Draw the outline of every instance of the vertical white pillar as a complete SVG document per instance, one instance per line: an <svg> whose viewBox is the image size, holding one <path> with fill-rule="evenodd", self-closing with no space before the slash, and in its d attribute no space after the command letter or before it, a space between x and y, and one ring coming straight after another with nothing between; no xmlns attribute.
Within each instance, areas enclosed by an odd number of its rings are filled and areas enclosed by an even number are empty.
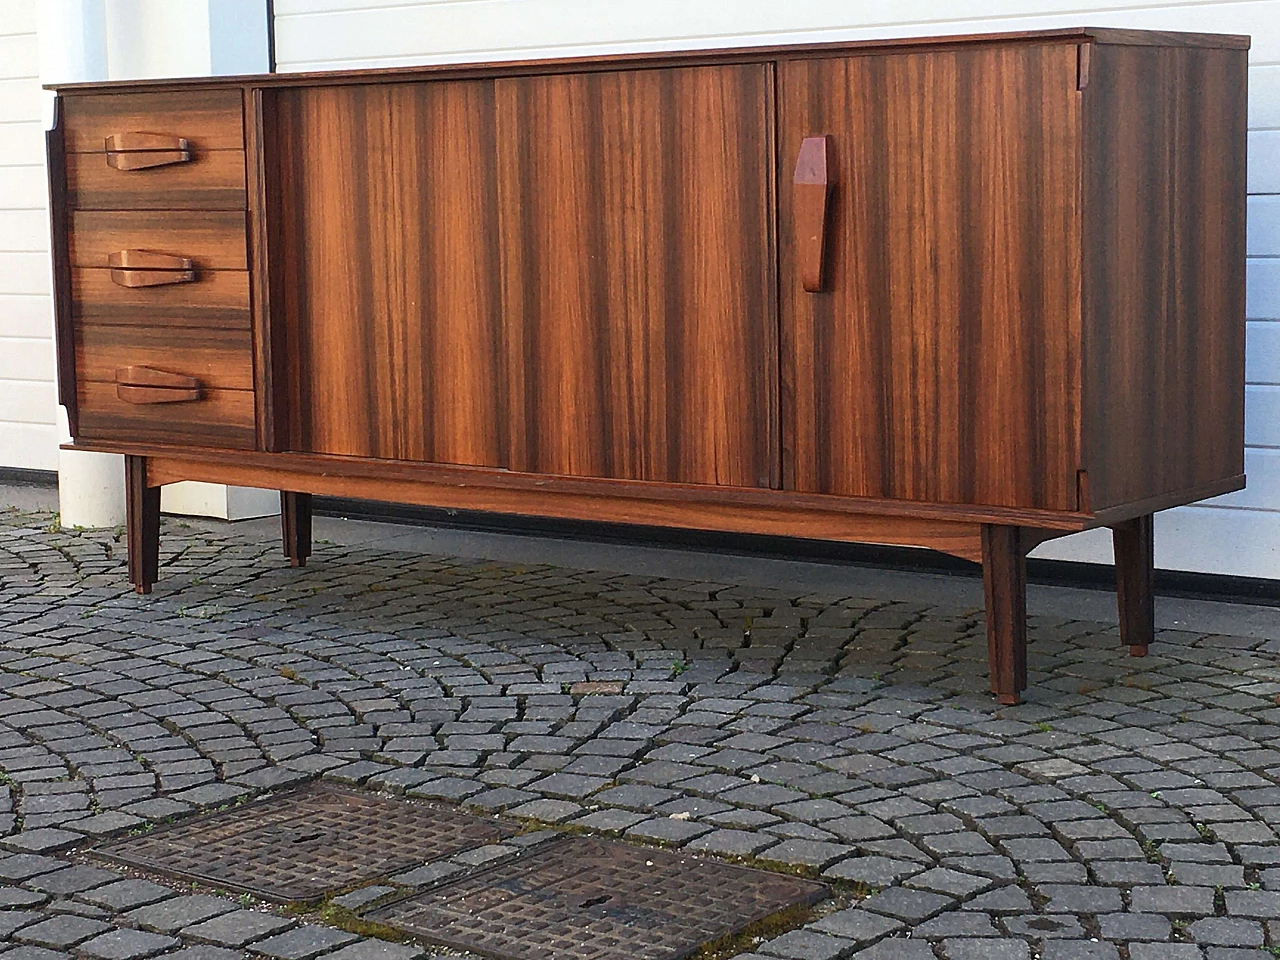
<svg viewBox="0 0 1280 960"><path fill-rule="evenodd" d="M108 76L105 21L105 0L48 0L40 4L40 18L37 25L40 62L40 78L43 83L100 80ZM58 470L61 522L67 525L97 527L118 525L124 521L124 491L122 458L114 455L59 450ZM52 126L53 94L45 92L45 128ZM63 442L70 439L65 411L59 408L60 435Z"/></svg>

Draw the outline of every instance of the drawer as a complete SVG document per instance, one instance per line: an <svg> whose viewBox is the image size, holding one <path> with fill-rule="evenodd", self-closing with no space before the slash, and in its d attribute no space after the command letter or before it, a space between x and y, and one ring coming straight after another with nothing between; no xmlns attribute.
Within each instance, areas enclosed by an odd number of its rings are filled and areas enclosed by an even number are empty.
<svg viewBox="0 0 1280 960"><path fill-rule="evenodd" d="M72 212L69 242L70 261L73 266L107 268L111 254L126 250L144 250L190 259L197 270L247 270L246 214L238 211L197 211L175 214L159 211L97 211L81 210Z"/></svg>
<svg viewBox="0 0 1280 960"><path fill-rule="evenodd" d="M252 341L249 329L181 327L159 330L142 327L78 323L75 330L76 372L81 380L115 385L118 372L123 368L140 366L194 378L199 382L201 390L253 390Z"/></svg>
<svg viewBox="0 0 1280 960"><path fill-rule="evenodd" d="M105 157L107 137L141 133L182 138L197 152L224 150L244 151L242 93L237 89L168 92L69 94L60 99L66 153L98 153Z"/></svg>
<svg viewBox="0 0 1280 960"><path fill-rule="evenodd" d="M116 384L83 380L78 385L79 438L180 444L235 449L253 449L255 445L254 392L247 390L210 389L201 393L200 399L176 403L133 404L119 398Z"/></svg>
<svg viewBox="0 0 1280 960"><path fill-rule="evenodd" d="M110 269L76 268L72 270L72 314L78 322L147 327L153 336L168 336L171 328L190 327L249 330L251 325L249 275L245 270L198 270L192 282L143 287L126 287L113 282Z"/></svg>
<svg viewBox="0 0 1280 960"><path fill-rule="evenodd" d="M72 209L181 209L244 210L247 206L245 155L241 150L207 151L194 148L188 151L190 159L180 163L136 169L120 169L109 165L106 152L67 154L65 158L68 188L68 203Z"/></svg>

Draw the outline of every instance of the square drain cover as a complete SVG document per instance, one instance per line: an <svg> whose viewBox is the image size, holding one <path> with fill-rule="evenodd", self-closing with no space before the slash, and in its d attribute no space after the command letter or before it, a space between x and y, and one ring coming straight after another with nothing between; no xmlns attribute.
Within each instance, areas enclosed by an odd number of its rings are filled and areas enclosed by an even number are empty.
<svg viewBox="0 0 1280 960"><path fill-rule="evenodd" d="M734 933L787 907L814 903L826 894L825 885L785 875L580 835L551 842L526 854L372 911L368 917L445 946L508 960L677 960L695 953L703 944Z"/></svg>
<svg viewBox="0 0 1280 960"><path fill-rule="evenodd" d="M123 865L252 894L277 903L312 900L355 883L398 872L509 837L518 831L493 821L416 802L393 799L325 784L316 784L257 802L166 826L93 849L93 855Z"/></svg>

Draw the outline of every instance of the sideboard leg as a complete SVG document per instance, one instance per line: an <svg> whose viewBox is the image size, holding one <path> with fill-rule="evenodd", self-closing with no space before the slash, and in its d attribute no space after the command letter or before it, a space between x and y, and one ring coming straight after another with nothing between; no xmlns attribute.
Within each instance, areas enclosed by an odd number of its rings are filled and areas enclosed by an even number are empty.
<svg viewBox="0 0 1280 960"><path fill-rule="evenodd" d="M1141 657L1146 655L1155 633L1154 598L1154 556L1153 515L1148 514L1118 524L1112 527L1121 640L1130 647L1130 656Z"/></svg>
<svg viewBox="0 0 1280 960"><path fill-rule="evenodd" d="M281 491L281 510L282 534L284 553L293 567L304 567L311 552L312 525L311 494Z"/></svg>
<svg viewBox="0 0 1280 960"><path fill-rule="evenodd" d="M127 542L127 553L129 580L138 594L149 594L158 577L159 531L161 489L157 486L147 486L146 458L139 456L125 456Z"/></svg>
<svg viewBox="0 0 1280 960"><path fill-rule="evenodd" d="M1011 705L1020 702L1020 695L1027 685L1026 646L1026 567L1020 527L982 525L982 548L991 689L1001 704Z"/></svg>

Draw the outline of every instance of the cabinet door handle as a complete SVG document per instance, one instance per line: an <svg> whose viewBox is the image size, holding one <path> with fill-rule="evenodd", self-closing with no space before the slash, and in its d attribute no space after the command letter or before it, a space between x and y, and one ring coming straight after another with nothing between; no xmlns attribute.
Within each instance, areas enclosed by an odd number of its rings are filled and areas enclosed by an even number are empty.
<svg viewBox="0 0 1280 960"><path fill-rule="evenodd" d="M143 287L192 282L196 279L192 259L144 250L122 250L108 255L108 265L111 269L111 281L125 287Z"/></svg>
<svg viewBox="0 0 1280 960"><path fill-rule="evenodd" d="M196 378L144 366L131 366L116 369L117 395L120 400L135 404L173 403L202 399L201 384Z"/></svg>
<svg viewBox="0 0 1280 960"><path fill-rule="evenodd" d="M188 142L185 138L170 135L141 132L127 132L110 135L104 139L108 166L123 171L138 170L186 162L192 160Z"/></svg>
<svg viewBox="0 0 1280 960"><path fill-rule="evenodd" d="M794 208L797 243L797 259L803 290L813 293L821 292L823 288L828 212L830 198L833 186L828 167L828 136L805 137L801 145L794 175Z"/></svg>

